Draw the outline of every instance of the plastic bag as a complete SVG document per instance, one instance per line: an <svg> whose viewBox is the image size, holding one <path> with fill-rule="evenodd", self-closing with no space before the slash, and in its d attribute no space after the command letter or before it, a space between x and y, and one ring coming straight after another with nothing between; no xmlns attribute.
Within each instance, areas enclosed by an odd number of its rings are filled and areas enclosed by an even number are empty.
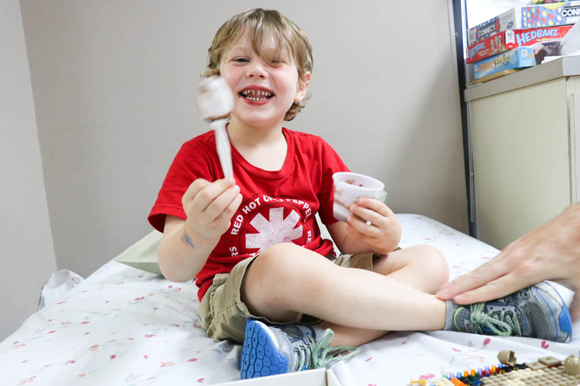
<svg viewBox="0 0 580 386"><path fill-rule="evenodd" d="M39 310L49 305L55 304L57 300L66 293L84 280L81 276L72 271L64 269L53 273L47 282L42 288L39 304Z"/></svg>

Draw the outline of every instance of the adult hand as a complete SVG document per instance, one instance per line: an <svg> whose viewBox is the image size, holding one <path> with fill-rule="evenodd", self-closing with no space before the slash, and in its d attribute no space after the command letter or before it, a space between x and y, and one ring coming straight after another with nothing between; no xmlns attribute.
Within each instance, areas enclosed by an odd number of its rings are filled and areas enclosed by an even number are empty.
<svg viewBox="0 0 580 386"><path fill-rule="evenodd" d="M209 239L219 238L231 226L231 218L242 202L242 196L239 188L232 177L227 178L215 181L211 183L204 179L196 179L189 187L183 196L182 204L188 220L199 234Z"/></svg>
<svg viewBox="0 0 580 386"><path fill-rule="evenodd" d="M349 210L354 214L347 217L347 231L358 239L371 246L375 252L383 254L388 254L396 248L401 238L402 232L400 223L390 208L380 201L373 199L363 197L358 199L357 203L350 205Z"/></svg>
<svg viewBox="0 0 580 386"><path fill-rule="evenodd" d="M521 289L545 280L553 280L569 287L576 292L570 310L573 320L580 318L580 296L576 296L580 290L580 203L569 208L560 216L528 233L510 244L496 257L473 271L442 286L435 296L445 300L451 299L458 304L470 304L499 298L515 292Z"/></svg>

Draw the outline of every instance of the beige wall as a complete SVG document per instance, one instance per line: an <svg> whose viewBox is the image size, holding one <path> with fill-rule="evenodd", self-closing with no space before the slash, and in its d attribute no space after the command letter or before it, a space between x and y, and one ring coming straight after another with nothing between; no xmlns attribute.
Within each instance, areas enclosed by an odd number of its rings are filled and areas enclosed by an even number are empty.
<svg viewBox="0 0 580 386"><path fill-rule="evenodd" d="M52 272L56 270L56 262L53 248L42 169L41 157L35 118L32 94L20 8L17 0L0 0L0 204L0 311L0 342L11 333L37 308L41 288Z"/></svg>
<svg viewBox="0 0 580 386"><path fill-rule="evenodd" d="M339 152L352 170L372 175L386 182L391 208L396 212L419 212L463 231L467 230L467 218L458 88L448 0L420 0L413 2L353 1L267 1L122 0L21 0L22 12L54 244L59 269L70 268L85 277L152 229L145 220L168 168L182 142L207 130L193 106L199 72L205 67L207 49L217 28L234 13L257 5L280 10L305 30L314 47L315 63L310 100L306 109L287 127L323 136Z"/></svg>

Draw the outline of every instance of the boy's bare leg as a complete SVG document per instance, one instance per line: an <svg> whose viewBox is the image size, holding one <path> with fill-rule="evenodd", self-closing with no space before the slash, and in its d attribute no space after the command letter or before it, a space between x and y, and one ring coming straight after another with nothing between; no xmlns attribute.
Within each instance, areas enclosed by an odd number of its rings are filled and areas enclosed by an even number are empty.
<svg viewBox="0 0 580 386"><path fill-rule="evenodd" d="M441 278L434 277L430 278L420 266L406 263L413 248L391 253L388 258L378 261L375 268L378 272L339 267L318 254L303 248L288 243L273 246L264 251L251 265L242 283L242 299L254 315L262 315L273 321L297 322L302 314L312 315L332 323L335 331L334 345L340 344L359 345L379 337L387 331L400 330L438 330L443 328L445 319L445 303L422 291L427 284L431 293L441 285ZM432 286L426 282L435 281ZM443 276L447 281L446 272Z"/></svg>
<svg viewBox="0 0 580 386"><path fill-rule="evenodd" d="M373 263L373 270L376 272L426 293L433 294L438 290L438 284L448 282L449 271L445 258L437 249L427 246L417 246L392 252L386 256L376 259ZM382 330L363 329L343 326L328 322L323 322L319 326L324 329L331 328L335 334L332 342L333 346L341 345L346 346L357 346L378 339L390 331Z"/></svg>

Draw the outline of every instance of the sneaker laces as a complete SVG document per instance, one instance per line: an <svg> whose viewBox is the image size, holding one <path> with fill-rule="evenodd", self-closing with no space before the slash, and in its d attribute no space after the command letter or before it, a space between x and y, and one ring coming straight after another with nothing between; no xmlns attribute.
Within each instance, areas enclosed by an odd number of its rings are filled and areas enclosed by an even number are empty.
<svg viewBox="0 0 580 386"><path fill-rule="evenodd" d="M314 339L311 334L306 337L308 345L301 345L294 348L293 355L293 361L295 364L295 370L299 371L307 369L328 368L339 361L350 359L358 353L359 348L355 347L341 346L330 347L330 343L335 333L330 329L326 329L319 339Z"/></svg>
<svg viewBox="0 0 580 386"><path fill-rule="evenodd" d="M482 326L488 328L499 336L511 336L513 331L518 336L522 336L522 332L520 326L519 321L516 315L509 315L513 313L502 310L499 314L497 312L493 313L486 313L484 310L485 303L477 303L470 306L470 319L475 326L476 330L476 333L482 334L483 330Z"/></svg>

